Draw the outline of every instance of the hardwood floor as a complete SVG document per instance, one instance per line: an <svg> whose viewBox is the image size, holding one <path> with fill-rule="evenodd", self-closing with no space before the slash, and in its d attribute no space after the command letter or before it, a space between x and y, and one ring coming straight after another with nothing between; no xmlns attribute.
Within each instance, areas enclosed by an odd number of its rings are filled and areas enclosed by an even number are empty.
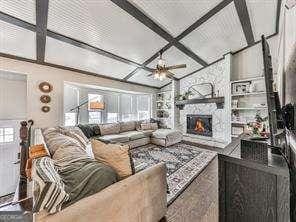
<svg viewBox="0 0 296 222"><path fill-rule="evenodd" d="M218 222L218 160L216 156L212 161L192 183L188 187L168 208L168 211L166 217L163 221L172 222Z"/></svg>

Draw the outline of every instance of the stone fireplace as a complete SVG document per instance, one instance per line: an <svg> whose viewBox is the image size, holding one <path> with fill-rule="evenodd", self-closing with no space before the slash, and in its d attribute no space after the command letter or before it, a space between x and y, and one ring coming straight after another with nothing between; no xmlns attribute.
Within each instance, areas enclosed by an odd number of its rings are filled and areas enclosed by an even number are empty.
<svg viewBox="0 0 296 222"><path fill-rule="evenodd" d="M212 115L204 115L192 114L188 114L186 117L187 120L186 123L187 134L192 134L204 136L211 137L213 136L212 123Z"/></svg>

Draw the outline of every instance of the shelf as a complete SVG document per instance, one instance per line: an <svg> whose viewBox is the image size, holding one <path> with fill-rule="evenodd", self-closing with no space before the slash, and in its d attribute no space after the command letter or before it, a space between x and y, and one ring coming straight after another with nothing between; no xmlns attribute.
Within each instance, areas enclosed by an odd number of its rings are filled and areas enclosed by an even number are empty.
<svg viewBox="0 0 296 222"><path fill-rule="evenodd" d="M251 81L264 80L264 76L260 76L262 77L257 77L244 79L231 81L231 83L236 83L248 81Z"/></svg>
<svg viewBox="0 0 296 222"><path fill-rule="evenodd" d="M200 98L192 99L177 101L175 102L176 106L177 106L181 109L185 106L183 105L192 104L201 104L212 103L216 103L217 107L217 109L222 109L224 106L224 97L215 97L213 98Z"/></svg>
<svg viewBox="0 0 296 222"><path fill-rule="evenodd" d="M231 121L232 124L243 125L247 125L247 123L246 122L236 121Z"/></svg>
<svg viewBox="0 0 296 222"><path fill-rule="evenodd" d="M233 110L256 110L263 109L267 109L267 107L239 107L237 108L230 108Z"/></svg>
<svg viewBox="0 0 296 222"><path fill-rule="evenodd" d="M157 109L155 110L164 111L170 111L172 109L166 109L162 108L164 109Z"/></svg>
<svg viewBox="0 0 296 222"><path fill-rule="evenodd" d="M261 92L256 92L248 93L234 94L230 95L233 97L242 96L246 96L259 95L263 95L267 93L263 91Z"/></svg>

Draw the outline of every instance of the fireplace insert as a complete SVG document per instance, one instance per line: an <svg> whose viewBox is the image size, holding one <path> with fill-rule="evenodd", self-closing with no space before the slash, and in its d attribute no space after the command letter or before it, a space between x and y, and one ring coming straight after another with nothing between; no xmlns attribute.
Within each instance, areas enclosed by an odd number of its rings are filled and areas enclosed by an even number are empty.
<svg viewBox="0 0 296 222"><path fill-rule="evenodd" d="M211 137L213 136L212 127L212 116L210 115L202 115L191 114L187 115L187 132L188 134L192 134L206 136Z"/></svg>

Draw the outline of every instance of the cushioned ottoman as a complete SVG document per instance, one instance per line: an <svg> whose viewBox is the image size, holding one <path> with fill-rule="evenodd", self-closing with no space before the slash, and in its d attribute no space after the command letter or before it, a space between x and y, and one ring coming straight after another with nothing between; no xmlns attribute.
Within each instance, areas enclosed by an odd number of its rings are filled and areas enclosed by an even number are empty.
<svg viewBox="0 0 296 222"><path fill-rule="evenodd" d="M171 129L158 129L152 133L151 139L151 143L162 146L166 147L177 143L182 141L182 134L180 131Z"/></svg>

